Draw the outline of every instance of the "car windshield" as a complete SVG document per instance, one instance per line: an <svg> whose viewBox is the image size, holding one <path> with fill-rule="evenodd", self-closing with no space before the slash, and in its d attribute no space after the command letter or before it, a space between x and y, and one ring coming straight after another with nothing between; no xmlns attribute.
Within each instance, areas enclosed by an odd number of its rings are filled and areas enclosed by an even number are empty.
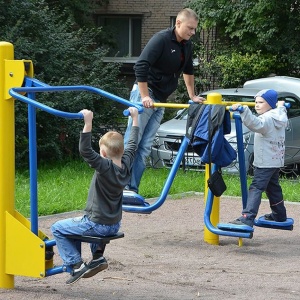
<svg viewBox="0 0 300 300"><path fill-rule="evenodd" d="M222 98L223 101L230 102L254 102L254 97L252 96L248 96L232 95L223 95Z"/></svg>

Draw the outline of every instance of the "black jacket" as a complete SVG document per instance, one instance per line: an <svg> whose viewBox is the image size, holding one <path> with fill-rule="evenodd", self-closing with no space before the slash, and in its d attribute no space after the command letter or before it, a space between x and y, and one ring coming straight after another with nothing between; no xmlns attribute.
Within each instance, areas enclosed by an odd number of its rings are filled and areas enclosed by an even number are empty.
<svg viewBox="0 0 300 300"><path fill-rule="evenodd" d="M192 56L192 44L190 40L179 43L176 39L174 28L169 28L156 33L149 41L143 50L139 58L134 67L136 78L136 82L148 82L148 87L151 89L158 100L165 102L170 95L175 91L178 85L178 79L181 73L192 75L194 74ZM185 60L181 60L183 56Z"/></svg>

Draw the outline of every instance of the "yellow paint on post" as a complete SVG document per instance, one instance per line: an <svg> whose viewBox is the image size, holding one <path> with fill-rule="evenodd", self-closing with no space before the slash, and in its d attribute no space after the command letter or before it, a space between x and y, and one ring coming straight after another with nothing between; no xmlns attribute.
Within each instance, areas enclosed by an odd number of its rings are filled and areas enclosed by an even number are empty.
<svg viewBox="0 0 300 300"><path fill-rule="evenodd" d="M207 101L206 99L205 104L219 104L223 105L222 100L222 95L218 93L209 93L207 96Z"/></svg>
<svg viewBox="0 0 300 300"><path fill-rule="evenodd" d="M216 197L214 196L212 209L211 213L210 220L213 226L216 226L219 222L220 201L220 197ZM208 230L206 226L204 226L204 241L210 244L215 245L219 245L219 235L217 235ZM204 104L223 104L222 101L222 95L218 93L209 93L207 96L207 100ZM208 191L207 181L209 177L209 166L207 163L205 166L205 189L204 198L206 202Z"/></svg>
<svg viewBox="0 0 300 300"><path fill-rule="evenodd" d="M7 223L6 232L6 272L9 274L39 278L44 277L48 268L53 267L53 260L46 262L45 257L45 242L42 240L48 237L40 231L39 236L35 235L30 229L30 223L27 219L17 212L16 211L14 216L6 212L6 225Z"/></svg>
<svg viewBox="0 0 300 300"><path fill-rule="evenodd" d="M216 197L214 196L212 209L210 217L210 222L211 220L212 225L216 227L219 222L220 213L220 197ZM204 241L212 245L219 245L219 235L215 234L208 230L208 229L205 225L204 228ZM204 181L205 186L204 193L204 197L205 201L206 201L208 194L208 190L207 181L209 178L209 166L207 163L205 166L205 183Z"/></svg>
<svg viewBox="0 0 300 300"><path fill-rule="evenodd" d="M25 74L24 62L21 60L6 60L5 63L5 70L4 91L4 98L6 99L10 99L11 97L9 93L9 89L16 87L21 87L23 83Z"/></svg>
<svg viewBox="0 0 300 300"><path fill-rule="evenodd" d="M6 79L8 75L5 67L6 61L14 59L14 53L13 44L6 42L0 42L0 288L14 288L14 276L7 274L5 269L6 255L5 247L6 241L6 231L5 212L7 211L11 213L13 212L14 206L15 158L15 145L14 138L15 140L14 121L14 100L7 96L7 92L5 88Z"/></svg>

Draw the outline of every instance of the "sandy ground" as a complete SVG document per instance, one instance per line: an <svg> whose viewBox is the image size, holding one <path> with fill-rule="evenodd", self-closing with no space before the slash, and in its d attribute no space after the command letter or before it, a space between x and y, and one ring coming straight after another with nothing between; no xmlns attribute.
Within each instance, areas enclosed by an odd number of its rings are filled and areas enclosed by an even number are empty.
<svg viewBox="0 0 300 300"><path fill-rule="evenodd" d="M71 300L82 299L104 300L119 299L181 299L300 299L300 273L299 205L291 203L286 204L289 216L295 219L294 231L255 228L253 239L243 239L243 247L238 247L238 238L219 236L219 245L212 245L204 242L204 226L203 222L204 206L203 195L194 195L174 200L167 200L159 209L148 215L129 213L124 213L122 227L125 237L111 242L106 249L106 256L110 268L90 278L81 280L70 286L64 284L70 274L64 273L40 279L15 276L15 289L0 289L0 299L20 300L39 299L47 300L58 299ZM222 197L220 207L220 222L225 222L240 216L241 199ZM58 219L71 216L80 215L80 211L66 214L40 218L39 228L51 237L50 228L51 224ZM260 210L261 215L269 212L268 202L263 201ZM88 245L84 244L84 256L88 259L89 252ZM61 261L56 252L54 263L60 265Z"/></svg>

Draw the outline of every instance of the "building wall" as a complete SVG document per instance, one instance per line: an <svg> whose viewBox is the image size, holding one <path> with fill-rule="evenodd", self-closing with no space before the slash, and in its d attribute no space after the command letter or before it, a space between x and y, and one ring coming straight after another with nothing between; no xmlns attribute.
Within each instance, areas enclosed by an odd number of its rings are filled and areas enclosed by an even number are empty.
<svg viewBox="0 0 300 300"><path fill-rule="evenodd" d="M116 15L138 15L142 17L142 35L141 48L142 50L153 34L163 29L170 27L170 21L171 17L176 17L179 11L185 7L186 0L146 0L142 1L136 0L107 0L108 3L95 10L95 14ZM122 75L125 75L129 88L135 80L133 69L133 65L138 57L114 57L105 59L108 61L117 61L122 62L122 66L121 71ZM212 44L215 40L216 33L215 29L208 32L204 31L200 31L200 38L205 48L209 49L214 48ZM215 88L215 78L208 78L208 80L211 84L210 88ZM205 61L210 59L210 57L204 57Z"/></svg>
<svg viewBox="0 0 300 300"><path fill-rule="evenodd" d="M142 49L154 33L163 29L170 27L170 17L175 17L180 10L184 8L184 1L176 0L148 0L144 1L132 0L109 0L107 5L101 7L95 11L95 13L102 14L123 14L134 15L142 15L143 19L142 28Z"/></svg>

